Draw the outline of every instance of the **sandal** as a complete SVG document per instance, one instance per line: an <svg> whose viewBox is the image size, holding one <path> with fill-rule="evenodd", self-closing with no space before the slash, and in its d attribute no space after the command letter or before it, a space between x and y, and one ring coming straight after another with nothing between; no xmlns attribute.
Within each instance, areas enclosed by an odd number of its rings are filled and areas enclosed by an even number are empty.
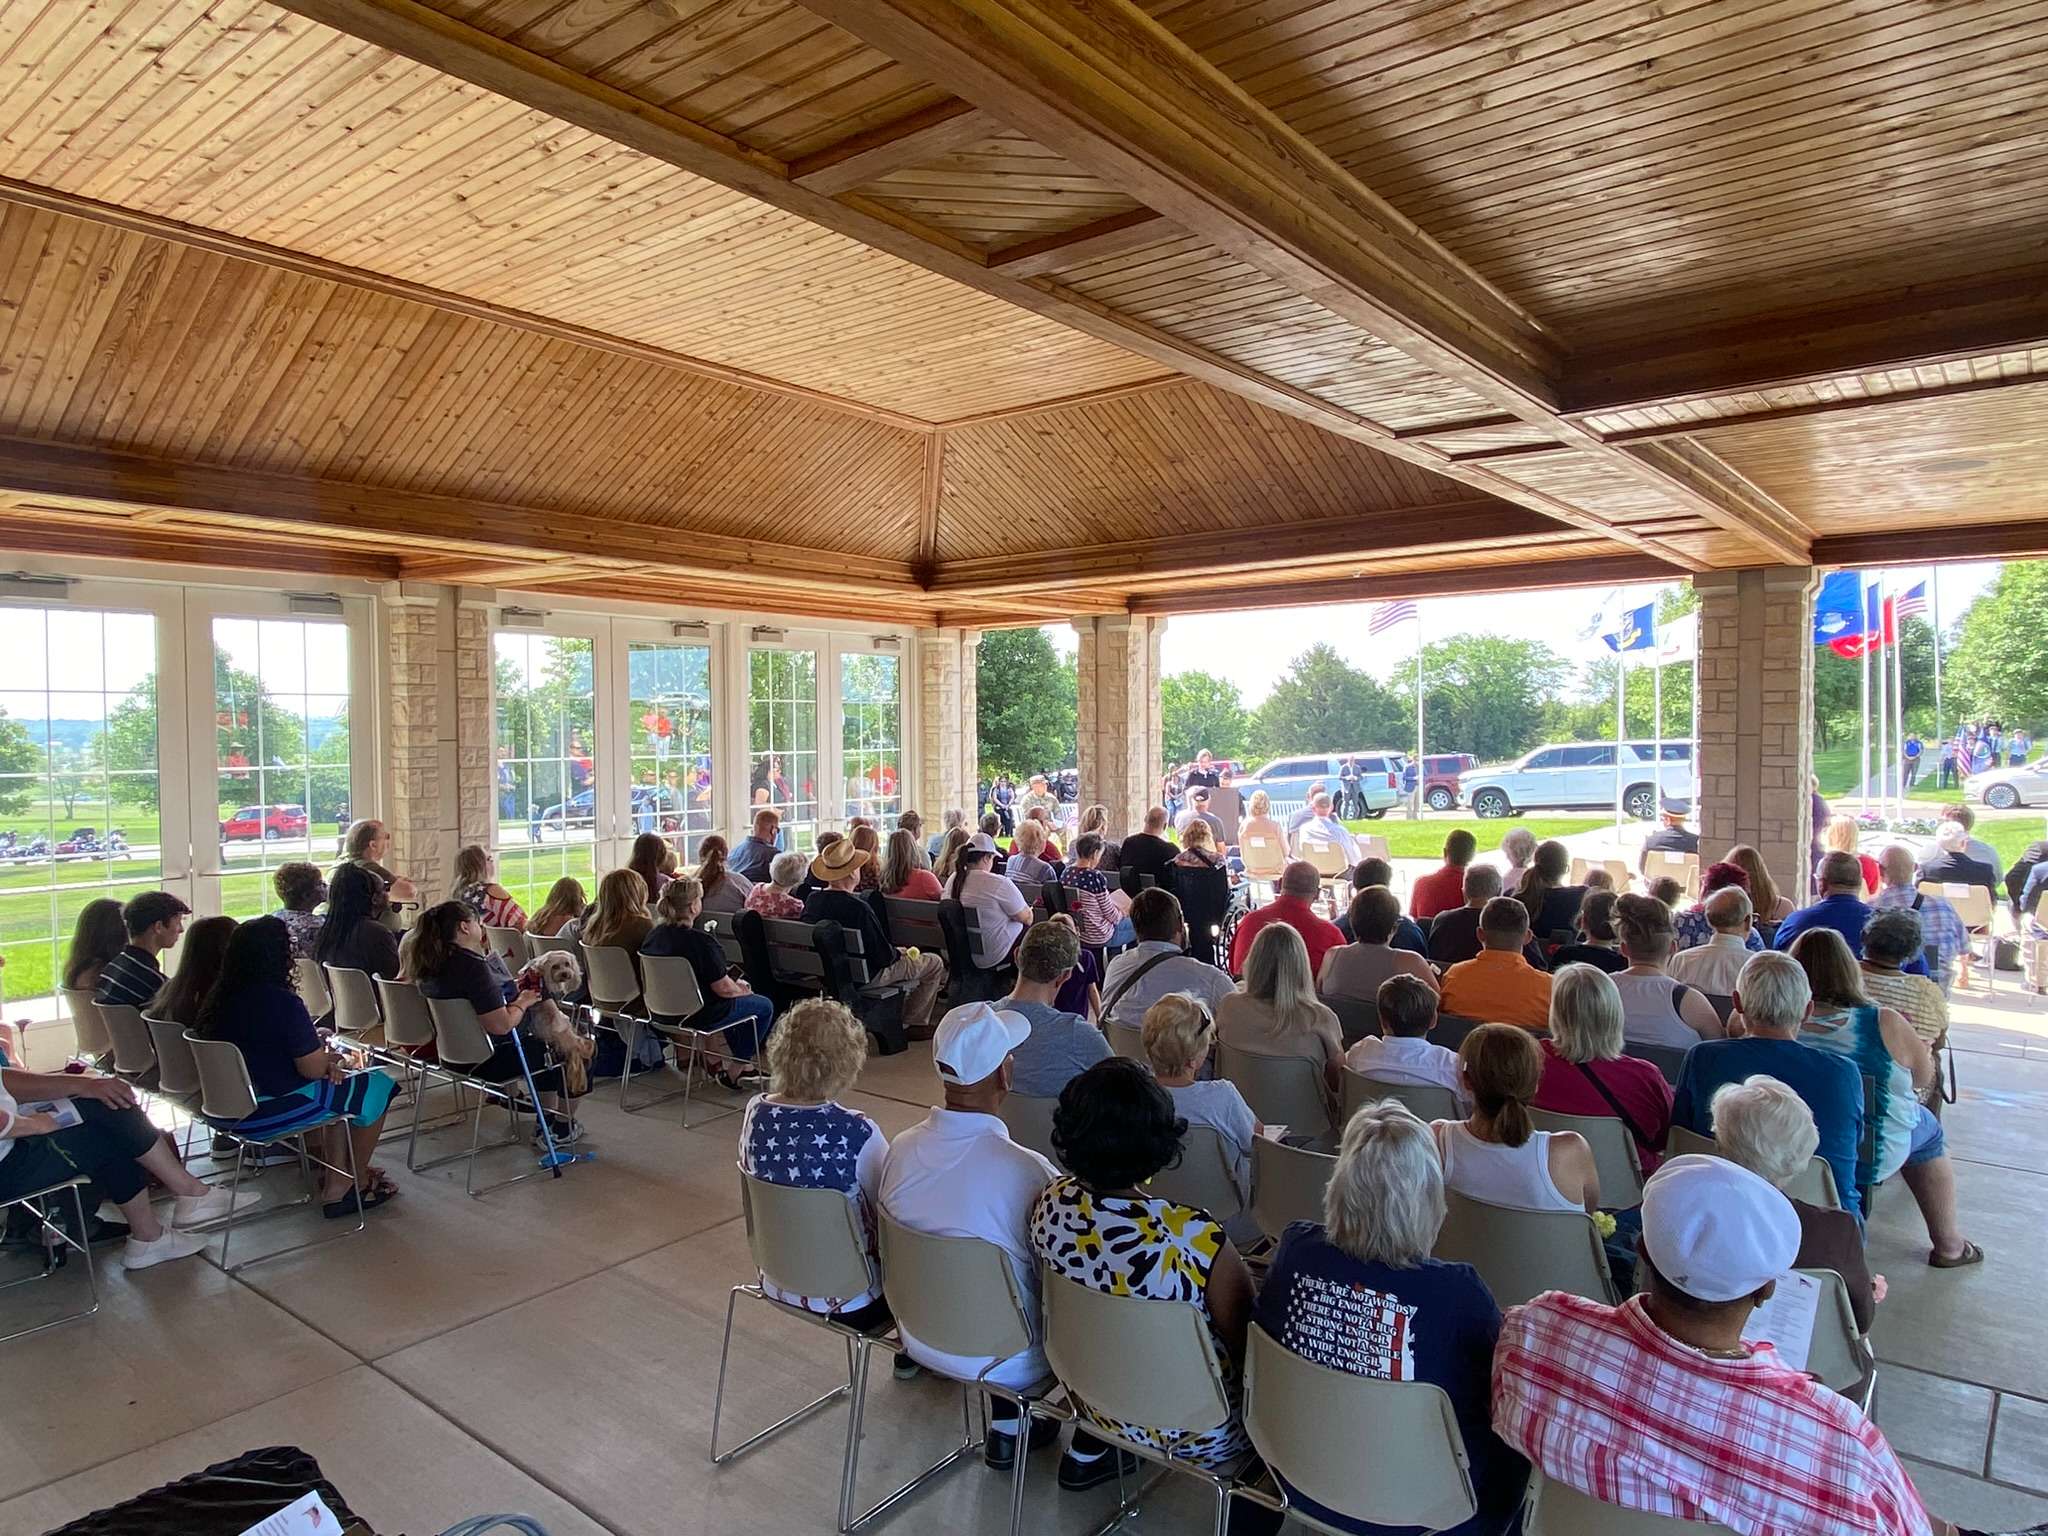
<svg viewBox="0 0 2048 1536"><path fill-rule="evenodd" d="M1985 1253L1979 1245L1966 1240L1963 1250L1953 1258L1931 1253L1928 1262L1929 1266L1939 1269L1955 1269L1980 1264L1984 1261Z"/></svg>
<svg viewBox="0 0 2048 1536"><path fill-rule="evenodd" d="M376 1189L366 1192L356 1188L337 1200L323 1204L322 1209L323 1216L328 1219L343 1219L378 1207L391 1197Z"/></svg>

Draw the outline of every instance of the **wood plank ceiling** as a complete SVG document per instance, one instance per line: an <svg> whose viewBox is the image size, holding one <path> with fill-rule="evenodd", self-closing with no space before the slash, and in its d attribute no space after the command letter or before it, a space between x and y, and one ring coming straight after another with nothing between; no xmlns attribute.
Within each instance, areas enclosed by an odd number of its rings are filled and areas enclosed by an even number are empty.
<svg viewBox="0 0 2048 1536"><path fill-rule="evenodd" d="M1599 579L1884 552L1870 536L1890 529L1921 559L1970 524L1969 553L2034 552L2048 524L2048 0L1515 0L1480 8L1389 0L221 0L24 0L0 8L0 545L261 564L315 545L327 569L960 623Z"/></svg>

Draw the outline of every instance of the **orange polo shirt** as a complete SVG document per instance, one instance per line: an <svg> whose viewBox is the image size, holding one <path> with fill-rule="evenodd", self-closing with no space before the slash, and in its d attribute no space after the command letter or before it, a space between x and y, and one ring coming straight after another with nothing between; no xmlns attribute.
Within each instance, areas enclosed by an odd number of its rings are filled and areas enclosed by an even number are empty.
<svg viewBox="0 0 2048 1536"><path fill-rule="evenodd" d="M1532 966L1520 953L1484 950L1477 956L1452 966L1443 976L1440 1011L1486 1022L1510 1023L1533 1029L1547 1029L1552 983L1551 975Z"/></svg>

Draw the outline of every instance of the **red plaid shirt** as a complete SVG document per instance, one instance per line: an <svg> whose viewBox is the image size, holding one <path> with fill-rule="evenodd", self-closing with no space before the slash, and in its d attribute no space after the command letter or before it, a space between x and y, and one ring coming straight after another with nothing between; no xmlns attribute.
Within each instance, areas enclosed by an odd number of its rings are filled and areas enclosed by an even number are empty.
<svg viewBox="0 0 2048 1536"><path fill-rule="evenodd" d="M1493 1423L1499 1436L1553 1479L1604 1502L1639 1511L1725 1525L1740 1536L1927 1536L1932 1527L1918 1494L1880 1432L1849 1400L1781 1364L1769 1344L1753 1344L1747 1360L1712 1360L1656 1328L1637 1297L1617 1308L1555 1292L1507 1312L1493 1365Z"/></svg>

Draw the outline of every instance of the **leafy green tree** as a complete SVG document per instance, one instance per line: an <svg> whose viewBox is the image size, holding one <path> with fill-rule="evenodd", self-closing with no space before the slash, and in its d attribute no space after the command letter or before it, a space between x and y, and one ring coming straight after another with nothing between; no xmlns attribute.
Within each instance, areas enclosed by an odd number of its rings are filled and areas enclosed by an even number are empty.
<svg viewBox="0 0 2048 1536"><path fill-rule="evenodd" d="M1077 719L1077 686L1074 660L1060 657L1049 636L1040 628L984 631L978 647L977 686L977 731L982 774L1006 773L1014 777L1071 765L1076 761Z"/></svg>
<svg viewBox="0 0 2048 1536"><path fill-rule="evenodd" d="M1347 664L1327 643L1318 643L1294 658L1289 671L1254 713L1251 736L1255 749L1267 756L1323 750L1339 751L1368 746L1400 747L1413 740L1412 710L1404 710L1401 699L1368 674Z"/></svg>
<svg viewBox="0 0 2048 1536"><path fill-rule="evenodd" d="M20 776L41 775L46 769L44 750L22 723L7 716L4 710L0 710L0 776L0 814L18 815L42 795L43 786L38 778Z"/></svg>
<svg viewBox="0 0 2048 1536"><path fill-rule="evenodd" d="M1467 751L1489 762L1515 756L1545 737L1546 700L1567 684L1570 665L1542 642L1466 632L1423 647L1425 746L1429 751ZM1413 741L1414 682L1411 674L1400 688L1406 728L1398 740Z"/></svg>
<svg viewBox="0 0 2048 1536"><path fill-rule="evenodd" d="M2048 600L2048 561L2006 563L1993 583L1964 614L1945 668L1945 704L1951 718L1994 718L2035 730L2048 720L2048 656L2039 639L2039 616Z"/></svg>
<svg viewBox="0 0 2048 1536"><path fill-rule="evenodd" d="M225 652L215 651L215 761L224 772L218 786L223 808L259 797L263 766L278 760L295 769L306 760L305 721L274 699L256 675L230 666ZM154 672L146 676L109 714L106 728L95 736L88 751L116 775L116 792L151 811L160 807L157 751L158 689Z"/></svg>
<svg viewBox="0 0 2048 1536"><path fill-rule="evenodd" d="M1201 671L1193 670L1166 675L1160 682L1160 700L1164 759L1173 765L1190 761L1205 747L1219 759L1243 759L1250 750L1251 717L1234 682Z"/></svg>

